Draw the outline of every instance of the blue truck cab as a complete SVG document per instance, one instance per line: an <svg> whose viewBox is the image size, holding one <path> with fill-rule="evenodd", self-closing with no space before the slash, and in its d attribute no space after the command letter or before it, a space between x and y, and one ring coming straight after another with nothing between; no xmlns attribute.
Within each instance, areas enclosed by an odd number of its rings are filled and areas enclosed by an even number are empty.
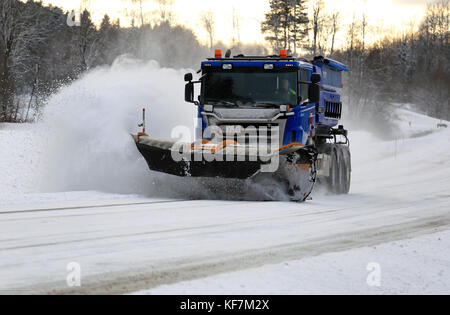
<svg viewBox="0 0 450 315"><path fill-rule="evenodd" d="M348 68L343 64L337 61L318 56L313 59L312 63L316 69L313 70L320 74L322 79L320 83L322 89L320 101L317 107L317 125L322 126L333 127L337 126L342 115L342 105L340 92L343 86L342 72L349 72Z"/></svg>
<svg viewBox="0 0 450 315"><path fill-rule="evenodd" d="M295 144L307 145L309 139L316 136L316 127L322 127L331 128L337 125L341 117L342 107L341 98L339 91L342 86L342 71L348 71L346 66L334 60L318 57L311 61L289 57L282 51L279 56L256 57L239 55L232 58L228 55L223 58L220 51L216 51L216 57L202 62L201 67L201 79L196 83L201 83L201 92L197 102L198 108L198 123L196 133L196 139L208 139L209 135L204 132L211 124L224 125L232 124L255 125L275 125L280 127L280 144L284 146ZM320 98L311 101L311 85L315 83L311 79L314 74L316 78L320 74Z"/></svg>

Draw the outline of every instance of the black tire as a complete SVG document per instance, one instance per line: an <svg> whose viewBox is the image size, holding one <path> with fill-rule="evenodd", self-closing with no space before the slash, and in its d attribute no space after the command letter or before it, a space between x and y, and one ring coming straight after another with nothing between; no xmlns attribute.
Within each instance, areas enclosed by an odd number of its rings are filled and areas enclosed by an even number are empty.
<svg viewBox="0 0 450 315"><path fill-rule="evenodd" d="M306 155L304 156L299 156L294 160L290 161L284 156L280 161L280 165L278 169L275 173L260 173L251 180L252 182L274 188L271 194L265 192L264 200L271 201L284 201L287 196L291 202L305 202L310 196L316 183L317 175L317 168L316 159ZM310 164L310 168L307 170L299 166L302 164ZM283 195L279 195L281 191Z"/></svg>
<svg viewBox="0 0 450 315"><path fill-rule="evenodd" d="M347 146L343 146L341 147L342 157L342 164L344 169L343 178L344 176L344 181L341 188L341 194L348 194L350 190L351 184L351 174L352 170L351 165L351 155L348 147Z"/></svg>
<svg viewBox="0 0 450 315"><path fill-rule="evenodd" d="M347 194L349 190L349 183L350 179L349 170L349 165L347 165L347 160L346 147L342 146L338 145L340 146L337 146L338 160L338 179L337 194Z"/></svg>
<svg viewBox="0 0 450 315"><path fill-rule="evenodd" d="M338 194L339 192L339 157L337 149L333 147L330 152L330 165L328 181L328 187L330 192L334 194Z"/></svg>

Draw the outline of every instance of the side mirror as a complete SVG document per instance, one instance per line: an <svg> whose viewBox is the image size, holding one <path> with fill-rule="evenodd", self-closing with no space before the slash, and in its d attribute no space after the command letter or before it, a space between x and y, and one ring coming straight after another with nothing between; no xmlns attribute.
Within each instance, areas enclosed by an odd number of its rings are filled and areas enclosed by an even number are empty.
<svg viewBox="0 0 450 315"><path fill-rule="evenodd" d="M189 103L195 103L194 100L194 84L191 82L190 82L186 84L185 89L185 101Z"/></svg>
<svg viewBox="0 0 450 315"><path fill-rule="evenodd" d="M319 84L315 83L311 83L309 86L308 96L309 100L309 103L316 103L320 102L320 93L321 89Z"/></svg>
<svg viewBox="0 0 450 315"><path fill-rule="evenodd" d="M317 73L313 73L311 76L311 81L313 84L317 84L318 83L322 80L321 75Z"/></svg>
<svg viewBox="0 0 450 315"><path fill-rule="evenodd" d="M193 80L193 76L192 73L187 73L184 78L185 82L190 82Z"/></svg>

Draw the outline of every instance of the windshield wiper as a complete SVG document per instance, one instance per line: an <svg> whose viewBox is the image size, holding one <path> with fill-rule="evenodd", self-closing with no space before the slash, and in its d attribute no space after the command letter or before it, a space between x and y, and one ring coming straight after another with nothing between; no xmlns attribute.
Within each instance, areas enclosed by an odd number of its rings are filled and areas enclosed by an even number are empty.
<svg viewBox="0 0 450 315"><path fill-rule="evenodd" d="M233 107L237 107L239 106L235 103L228 101L206 101L207 104L216 105L228 106Z"/></svg>
<svg viewBox="0 0 450 315"><path fill-rule="evenodd" d="M279 104L264 102L259 102L251 104L255 107L260 106L268 106L275 107L279 106Z"/></svg>

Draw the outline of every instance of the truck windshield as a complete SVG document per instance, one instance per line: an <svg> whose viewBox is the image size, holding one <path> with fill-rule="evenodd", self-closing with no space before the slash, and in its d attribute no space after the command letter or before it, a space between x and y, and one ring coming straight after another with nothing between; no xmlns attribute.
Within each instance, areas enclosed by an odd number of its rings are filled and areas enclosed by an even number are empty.
<svg viewBox="0 0 450 315"><path fill-rule="evenodd" d="M298 101L297 72L250 72L209 72L204 78L202 89L203 93L203 102L206 104L229 106L240 106L251 105L256 106L297 105Z"/></svg>

